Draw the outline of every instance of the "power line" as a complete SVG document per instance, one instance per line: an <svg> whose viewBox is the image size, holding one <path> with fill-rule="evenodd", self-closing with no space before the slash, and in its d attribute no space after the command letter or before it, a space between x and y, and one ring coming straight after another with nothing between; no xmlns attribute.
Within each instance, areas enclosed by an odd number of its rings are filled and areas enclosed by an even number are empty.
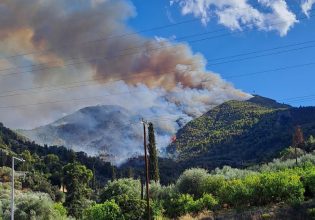
<svg viewBox="0 0 315 220"><path fill-rule="evenodd" d="M315 62L308 62L310 63L306 63L300 64L287 66L271 69L243 74L237 75L232 75L225 77L225 79L229 79L238 78L255 75L271 72L281 71L291 69L299 68L308 66L315 65ZM84 85L75 85L66 87L50 87L42 86L17 90L5 91L3 92L14 92L32 90L37 89L52 88L49 90L43 92L56 91L57 91L61 89L66 89L77 88L87 86L91 86L90 84L86 84ZM126 79L130 79L143 77L154 76L154 74L151 75L143 73L144 76L138 75L118 79L105 82L105 84L111 85L111 83L120 81ZM1 95L0 94L0 98L15 96L22 95L26 95L23 93L13 93L15 94ZM98 80L105 79L105 77L101 77L103 78L99 78L91 80L73 82L73 84L77 83L88 82L94 82L94 80ZM112 94L113 95L117 95L133 93L131 92L122 92L124 93ZM211 81L211 79L209 80L205 80L201 81L201 83ZM170 74L176 72L174 71L170 72L164 74ZM35 92L27 92L30 93L38 93L38 91L33 91ZM67 85L69 84L65 84L63 85ZM109 96L111 95L107 95L105 96ZM96 81L95 84L97 83Z"/></svg>
<svg viewBox="0 0 315 220"><path fill-rule="evenodd" d="M99 57L101 58L96 58L85 61L75 63L71 63L65 64L62 66L43 67L43 68L36 69L19 72L5 74L1 74L0 76L4 76L18 74L28 73L37 71L50 69L57 68L63 68L69 66L92 62L97 60L100 59L104 60L104 59L108 60L110 58L103 57ZM253 59L263 57L279 54L284 53L301 50L303 49L307 49L315 47L315 45L310 45L312 46L307 46L288 50L280 51L272 53L266 54L250 57L234 60L219 63L207 64L211 66L214 65L223 64L225 63L241 61L249 59ZM294 45L299 45L308 43L313 41L304 41L306 42L302 42L295 44L290 44L282 47L282 48L291 47ZM215 38L219 36L214 36L213 37L195 40L190 42L191 43L199 42L205 40ZM152 49L149 51L157 50L165 48L174 47L172 44L171 46L166 46ZM110 59L122 57L123 56L130 55L132 54L120 54L120 55L112 57ZM275 50L278 48L274 48L270 49L267 50L272 51L270 50ZM255 52L250 52L253 53L259 53L262 51L257 51ZM221 36L223 35L218 35Z"/></svg>
<svg viewBox="0 0 315 220"><path fill-rule="evenodd" d="M281 49L289 47L297 46L310 43L314 43L315 41L315 40L309 40L311 41L306 41L297 43L289 44L282 46L275 47L267 49L259 50L243 53L236 54L222 57L211 59L207 59L207 61L214 61L228 59L238 57L259 53L271 51L279 49Z"/></svg>
<svg viewBox="0 0 315 220"><path fill-rule="evenodd" d="M179 25L195 22L200 20L200 18L192 18L194 19L190 19L182 21L164 25L158 26L151 28L143 29L139 31L131 32L126 32L121 34L108 36L108 37L92 40L85 41L77 43L67 44L63 45L59 47L44 49L46 50L36 51L22 52L17 54L6 57L4 57L0 58L0 60L3 59L8 59L20 56L22 56L40 53L46 52L58 49L63 49L72 46L93 43L102 41L115 38L122 38L147 32L164 29ZM225 30L225 28L220 28L215 30L213 31L215 32ZM253 6L257 6L260 4L256 3L258 4L251 5ZM245 8L238 8L241 9L247 9L247 7L243 7ZM314 10L315 9L311 10L310 11L310 12ZM285 22L280 22L283 23Z"/></svg>
<svg viewBox="0 0 315 220"><path fill-rule="evenodd" d="M59 49L65 49L65 48L74 46L78 45L94 43L104 41L115 38L123 38L129 36L136 35L142 33L148 32L156 30L159 30L167 28L174 26L185 24L197 21L197 20L201 20L199 18L195 18L193 19L186 20L179 22L175 23L166 25L158 26L151 28L145 29L135 32L127 32L122 34L116 35L112 35L105 38L103 38L92 40L85 41L77 43L67 44L61 46L56 48L57 47L53 48L52 47L44 50L38 51L21 52L17 54L5 57L0 58L0 60L4 59L8 59L15 58L20 56L24 56L34 54L39 54Z"/></svg>
<svg viewBox="0 0 315 220"><path fill-rule="evenodd" d="M290 103L305 102L311 101L315 100L315 99L314 95L313 97L306 98L296 99L292 101L290 101Z"/></svg>
<svg viewBox="0 0 315 220"><path fill-rule="evenodd" d="M63 66L57 65L59 66L46 67L33 70L18 72L6 74L1 74L0 76L4 76L18 74L27 73L37 71L50 69L57 68L63 68L69 66L87 63L99 60L109 60L116 59L121 57L139 53L142 53L142 51L136 51L136 52L124 54L120 54L115 56L107 57L99 57L91 58L88 60L75 63L70 63L62 65ZM208 40L222 37L232 35L238 33L226 33L228 34L223 34L209 37L195 40L191 41L186 42L191 44L200 42ZM176 44L174 45L170 45L153 48L146 51L149 51L160 50L160 49L176 47L178 45ZM50 64L57 64L60 62L47 62L49 63L36 64L28 66L21 67L21 68L25 68L28 67L28 68ZM6 70L16 69L20 67L14 67L15 68L12 68L2 69L8 71ZM219 29L208 33L212 33L217 32L222 30L223 29ZM186 38L199 35L200 34L193 34L195 35L186 36ZM300 20L308 18L310 18L306 16L299 18ZM80 58L75 58L69 60L82 59L84 58L82 57L78 57ZM238 31L241 32L247 32L251 30L241 30L243 31ZM278 23L273 23L276 24L280 24L285 22L276 22ZM131 48L132 49L139 49L139 47L135 47L137 48ZM205 34L204 32L200 35ZM125 50L129 50L130 48L129 48ZM89 57L83 57L85 58L83 59L87 58Z"/></svg>
<svg viewBox="0 0 315 220"><path fill-rule="evenodd" d="M308 62L310 63L306 63L294 65L281 67L273 69L266 70L253 72L251 73L242 74L238 75L233 75L225 77L226 79L239 78L249 76L256 75L264 73L279 71L281 71L285 70L298 68L303 67L314 65L315 65L315 62Z"/></svg>
<svg viewBox="0 0 315 220"><path fill-rule="evenodd" d="M315 46L315 45L309 45L311 46L306 46L298 48L291 49L287 50L279 51L271 53L259 55L238 59L230 60L216 63L212 63L208 64L208 66L212 66L224 64L228 63L244 61L246 60L253 59L275 55L286 53L294 51L298 51L300 50L314 48Z"/></svg>
<svg viewBox="0 0 315 220"><path fill-rule="evenodd" d="M51 64L58 64L59 62L54 61L52 62L39 63L37 64L27 65L0 69L0 72L5 71L7 71L20 68L27 68L38 67ZM209 31L196 34L186 35L175 39L178 40L182 40L197 37L195 36L200 36L215 33L224 31L221 29L219 30ZM145 42L137 45L137 46L126 48L127 49L118 50L119 52L132 50L136 49L140 49L144 47L146 43L150 43L152 41L148 40L147 41L143 41ZM63 62L75 60L84 59L88 59L92 57L88 56L90 57L85 57L79 56L81 57L72 57L69 59L63 60ZM103 58L105 57L100 57ZM221 36L220 34L219 36ZM141 42L143 42L142 40Z"/></svg>
<svg viewBox="0 0 315 220"><path fill-rule="evenodd" d="M289 101L297 99L306 98L310 97L314 97L315 95L306 95L308 96L304 96L292 97L284 99L279 100L281 101Z"/></svg>
<svg viewBox="0 0 315 220"><path fill-rule="evenodd" d="M122 57L131 55L135 54L139 54L143 52L144 51L137 51L135 52L123 54L119 54L115 56L105 57L97 57L91 58L88 60L77 62L71 63L67 63L63 65L60 66L60 65L40 68L36 69L29 70L16 72L5 74L1 74L0 77L4 76L20 74L27 73L29 73L42 70L47 70L57 68L62 68L70 66L76 66L74 65L84 64L92 62L96 62L99 60L114 60ZM219 37L231 35L229 32L228 34L224 34L205 38L187 42L192 44L195 43L211 39L219 38ZM161 47L152 48L145 51L147 52L154 51L163 49L172 48L178 46L178 43L174 45L160 46ZM58 64L61 62L49 62L51 63L39 64L40 65L35 64L31 66L27 66L28 68L35 67L39 66L38 67L49 64ZM17 69L15 68L7 68L6 71L12 69ZM82 59L83 58L78 58L78 59ZM72 59L72 60L76 60L76 59Z"/></svg>
<svg viewBox="0 0 315 220"><path fill-rule="evenodd" d="M144 91L139 91L131 92L129 91L127 92L118 93L114 94L110 94L99 96L95 96L89 97L79 98L64 100L58 100L54 101L42 102L27 104L18 105L4 106L0 106L0 109L17 108L33 106L49 104L61 103L66 102L74 102L86 100L96 99L103 98L109 96L121 95L126 94L141 93ZM274 69L277 70L282 69L280 70L288 69L288 67L285 67L281 68ZM260 73L265 72L270 72L275 70L267 70L265 71L260 71ZM212 80L205 80L202 82L210 81ZM312 64L313 66L315 63L314 61ZM295 68L298 66L296 65L293 67ZM257 74L257 72L253 73L256 74ZM302 66L301 64L300 66ZM303 66L305 66L304 64ZM249 75L248 73L247 75Z"/></svg>

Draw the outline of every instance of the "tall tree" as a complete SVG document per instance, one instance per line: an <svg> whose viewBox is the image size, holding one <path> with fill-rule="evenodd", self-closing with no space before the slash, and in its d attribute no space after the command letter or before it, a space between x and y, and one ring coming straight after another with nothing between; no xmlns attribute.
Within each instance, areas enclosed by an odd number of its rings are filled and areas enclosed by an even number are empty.
<svg viewBox="0 0 315 220"><path fill-rule="evenodd" d="M84 165L74 162L75 163L70 163L65 166L63 170L64 170L64 183L66 186L67 191L66 195L66 199L65 203L68 209L70 215L75 216L73 217L79 218L82 216L83 210L88 206L87 200L92 190L89 187L89 182L92 178L93 174L91 170L87 169Z"/></svg>
<svg viewBox="0 0 315 220"><path fill-rule="evenodd" d="M149 171L150 177L150 179L156 181L154 182L158 182L160 178L159 176L158 157L157 153L155 137L153 124L151 123L149 123L148 130L148 136L149 142L148 146L149 158L149 167L150 173Z"/></svg>
<svg viewBox="0 0 315 220"><path fill-rule="evenodd" d="M304 138L302 130L300 126L298 126L295 128L295 132L293 136L292 144L295 150L295 151L296 165L297 163L297 148L299 148L303 149L304 147Z"/></svg>

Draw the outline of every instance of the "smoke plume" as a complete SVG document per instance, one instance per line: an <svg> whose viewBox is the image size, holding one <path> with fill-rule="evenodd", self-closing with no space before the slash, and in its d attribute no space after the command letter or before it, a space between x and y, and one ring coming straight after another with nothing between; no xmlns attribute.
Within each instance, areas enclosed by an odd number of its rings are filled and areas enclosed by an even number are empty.
<svg viewBox="0 0 315 220"><path fill-rule="evenodd" d="M0 94L9 95L0 97L2 105L9 107L0 109L1 113L1 121L14 128L33 128L53 121L86 106L100 104L108 104L122 106L130 111L151 119L164 117L169 120L156 120L159 146L166 146L170 136L175 133L177 129L191 119L204 113L214 106L231 99L242 100L249 98L248 94L236 89L217 74L206 70L206 61L201 54L194 54L188 45L164 40L149 39L135 33L126 26L126 21L136 15L135 8L126 0L92 0L88 1L62 0L51 1L47 0L0 0L0 61L1 69L11 69L0 73ZM72 88L50 89L58 86L62 87L67 84L80 85ZM24 53L24 56L12 56L18 53ZM81 87L80 81L85 81ZM29 88L39 88L34 91Z"/></svg>

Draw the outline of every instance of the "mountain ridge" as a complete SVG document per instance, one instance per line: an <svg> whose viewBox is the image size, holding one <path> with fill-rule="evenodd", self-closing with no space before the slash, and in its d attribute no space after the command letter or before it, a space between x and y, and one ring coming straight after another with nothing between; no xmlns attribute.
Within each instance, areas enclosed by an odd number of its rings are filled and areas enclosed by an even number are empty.
<svg viewBox="0 0 315 220"><path fill-rule="evenodd" d="M251 99L244 101L231 100L218 105L201 116L189 122L176 132L176 141L167 147L167 153L170 159L174 159L189 166L204 166L209 168L224 165L238 166L265 161L273 157L284 148L290 145L292 133L296 125L301 124L307 135L315 134L315 111L315 107L296 108L259 95L254 95ZM143 138L142 129L136 129L132 126L127 126L126 121L138 119L140 117L119 106L99 105L84 108L70 115L64 117L48 125L39 127L29 131L19 131L19 133L40 144L61 145L77 151L91 152L95 155L101 152L106 160L123 162L127 159L141 155ZM131 145L137 147L130 150ZM119 133L114 131L119 129Z"/></svg>
<svg viewBox="0 0 315 220"><path fill-rule="evenodd" d="M131 151L126 152L126 146L131 143L141 139L141 131L130 126L126 122L133 120L136 116L125 109L123 107L110 105L98 105L83 108L50 124L30 130L18 130L17 132L38 143L44 145L44 144L51 145L65 146L76 151L83 151L91 155L95 155L102 154L106 156L106 159L112 162L120 162L120 158L115 157L120 154L122 159L124 159L129 155L136 154L143 148L135 149L131 149ZM121 132L117 133L111 131L119 128ZM124 139L120 139L123 134Z"/></svg>
<svg viewBox="0 0 315 220"><path fill-rule="evenodd" d="M277 156L279 152L291 144L292 136L295 126L300 125L304 131L306 137L315 134L315 107L303 107L297 108L284 104L278 103L273 100L259 96L255 96L247 101L228 101L212 109L201 116L187 123L183 128L179 129L176 135L176 141L168 146L168 152L187 167L196 166L211 168L219 167L225 165L229 165L238 167L269 160L270 159Z"/></svg>

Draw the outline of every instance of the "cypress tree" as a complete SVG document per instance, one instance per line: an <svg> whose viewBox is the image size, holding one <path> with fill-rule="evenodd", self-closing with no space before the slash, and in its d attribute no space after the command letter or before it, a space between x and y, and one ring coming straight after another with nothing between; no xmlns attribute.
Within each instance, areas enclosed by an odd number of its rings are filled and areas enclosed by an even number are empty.
<svg viewBox="0 0 315 220"><path fill-rule="evenodd" d="M155 180L153 181L158 182L160 178L159 176L158 157L157 152L155 139L154 128L152 123L149 123L148 130L148 136L149 142L148 146L149 158L149 170L150 180Z"/></svg>

